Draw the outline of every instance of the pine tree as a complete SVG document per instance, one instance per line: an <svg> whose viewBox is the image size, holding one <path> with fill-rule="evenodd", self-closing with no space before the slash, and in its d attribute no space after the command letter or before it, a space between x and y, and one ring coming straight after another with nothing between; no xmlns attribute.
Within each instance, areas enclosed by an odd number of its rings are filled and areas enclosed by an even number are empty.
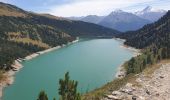
<svg viewBox="0 0 170 100"><path fill-rule="evenodd" d="M64 79L60 79L59 82L60 85L59 90L59 95L61 96L60 99L61 100L81 100L80 94L78 93L77 92L77 88L78 82L73 80L70 80L69 73L68 71L65 75L65 78Z"/></svg>
<svg viewBox="0 0 170 100"><path fill-rule="evenodd" d="M45 91L41 91L39 94L38 99L36 100L48 100L47 93L46 95Z"/></svg>

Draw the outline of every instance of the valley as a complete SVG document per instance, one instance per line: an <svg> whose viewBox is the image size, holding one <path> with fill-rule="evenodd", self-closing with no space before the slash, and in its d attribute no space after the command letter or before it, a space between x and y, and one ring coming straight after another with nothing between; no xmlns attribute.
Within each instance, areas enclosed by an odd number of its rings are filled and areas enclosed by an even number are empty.
<svg viewBox="0 0 170 100"><path fill-rule="evenodd" d="M96 0L92 1L61 1L61 2L50 0L43 3L43 4L38 1L34 1L35 4L25 5L25 2L11 1L0 1L0 95L2 100L54 100L58 99L63 100L131 100L159 100L162 98L165 100L169 99L169 75L170 43L170 11L168 11L168 1L152 1L148 2L138 1L128 1L126 2L118 1L118 4L112 1L103 1L97 2ZM91 7L91 3L102 8L99 9L95 8L96 10L88 9ZM116 9L121 3L126 7L120 6L122 10ZM74 16L69 18L65 15ZM158 9L160 5L163 9ZM40 5L36 8L34 5ZM103 14L98 15L99 12ZM149 5L155 6L153 7L147 5ZM145 8L141 10L144 6Z"/></svg>

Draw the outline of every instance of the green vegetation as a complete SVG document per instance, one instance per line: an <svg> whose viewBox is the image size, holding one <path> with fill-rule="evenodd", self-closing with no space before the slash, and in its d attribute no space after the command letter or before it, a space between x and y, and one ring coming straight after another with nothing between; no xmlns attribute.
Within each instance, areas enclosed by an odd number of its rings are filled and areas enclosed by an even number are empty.
<svg viewBox="0 0 170 100"><path fill-rule="evenodd" d="M47 94L43 91L42 90L39 94L38 99L36 100L48 100Z"/></svg>
<svg viewBox="0 0 170 100"><path fill-rule="evenodd" d="M59 95L61 96L60 99L61 100L81 100L80 94L78 93L77 92L77 88L78 82L73 80L70 80L69 73L68 71L65 75L65 78L64 79L60 79L59 82L60 85L59 90Z"/></svg>
<svg viewBox="0 0 170 100"><path fill-rule="evenodd" d="M60 100L81 100L81 96L80 93L77 92L77 90L78 82L73 80L70 80L69 72L68 71L65 75L64 79L60 79L59 81L60 87L59 88L59 92L58 92L60 96ZM37 100L48 100L47 94L43 91L41 91L39 95ZM55 99L56 98L52 99L55 100Z"/></svg>
<svg viewBox="0 0 170 100"><path fill-rule="evenodd" d="M140 55L136 57L131 58L128 62L124 64L124 66L127 72L127 74L134 73L136 74L142 72L146 67L154 64L159 62L163 59L167 59L167 57L165 55L166 52L162 49L164 48L156 49L153 47L148 48L144 49L143 53Z"/></svg>

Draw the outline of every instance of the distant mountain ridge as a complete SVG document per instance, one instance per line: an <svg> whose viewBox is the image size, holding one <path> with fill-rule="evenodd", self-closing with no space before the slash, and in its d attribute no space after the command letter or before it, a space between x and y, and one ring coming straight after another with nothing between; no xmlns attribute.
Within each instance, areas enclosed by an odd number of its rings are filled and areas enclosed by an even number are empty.
<svg viewBox="0 0 170 100"><path fill-rule="evenodd" d="M123 32L128 31L133 31L143 27L145 25L156 21L163 16L166 12L165 10L157 9L153 9L153 8L149 6L145 8L141 11L138 11L134 13L127 12L120 10L116 10L110 13L109 15L105 16L90 15L86 16L78 17L70 17L67 19L79 20L96 24L110 28L118 30Z"/></svg>
<svg viewBox="0 0 170 100"><path fill-rule="evenodd" d="M117 10L111 13L107 16L100 22L97 24L114 29L118 29L117 30L125 32L125 31L136 30L142 27L146 24L150 23L150 21L145 19L143 19L131 13L125 12L121 10Z"/></svg>
<svg viewBox="0 0 170 100"><path fill-rule="evenodd" d="M164 15L165 15L167 11L162 9L155 9L150 6L147 6L146 8L141 11L135 12L136 15L140 17L151 21L151 22L155 22L156 21Z"/></svg>
<svg viewBox="0 0 170 100"><path fill-rule="evenodd" d="M90 15L87 16L81 19L81 21L94 23L97 24L101 21L103 20L104 16Z"/></svg>
<svg viewBox="0 0 170 100"><path fill-rule="evenodd" d="M168 11L162 18L155 22L151 24L146 25L142 28L136 31L132 31L128 32L118 35L119 38L127 39L126 40L125 44L130 46L135 47L140 49L151 46L153 45L158 47L159 48L163 46L165 48L166 48L170 49L170 44L169 46L170 40L170 11ZM170 53L170 50L169 51Z"/></svg>

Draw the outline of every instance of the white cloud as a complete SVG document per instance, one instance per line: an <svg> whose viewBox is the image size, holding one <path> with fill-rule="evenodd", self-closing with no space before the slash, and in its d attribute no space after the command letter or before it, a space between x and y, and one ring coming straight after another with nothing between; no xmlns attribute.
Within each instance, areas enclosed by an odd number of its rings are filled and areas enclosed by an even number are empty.
<svg viewBox="0 0 170 100"><path fill-rule="evenodd" d="M9 1L7 0L0 0L0 2L4 2L7 3Z"/></svg>
<svg viewBox="0 0 170 100"><path fill-rule="evenodd" d="M50 13L57 16L66 16L64 17L73 16L77 16L94 15L92 14L99 15L104 15L109 13L115 9L121 9L125 8L129 6L133 6L133 5L147 2L151 2L155 0L73 0L74 2L67 4L59 5L55 5L57 6L51 7L49 14Z"/></svg>

